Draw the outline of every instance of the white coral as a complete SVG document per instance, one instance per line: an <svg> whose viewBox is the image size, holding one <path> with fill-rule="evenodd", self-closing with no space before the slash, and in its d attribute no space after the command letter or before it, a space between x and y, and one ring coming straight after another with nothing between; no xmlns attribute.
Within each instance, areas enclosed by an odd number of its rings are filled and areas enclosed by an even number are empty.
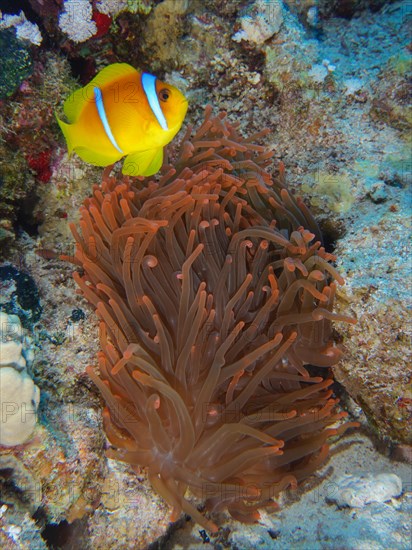
<svg viewBox="0 0 412 550"><path fill-rule="evenodd" d="M11 315L4 312L0 311L0 342L18 341L22 341L24 336L22 327L20 321L19 317L16 315Z"/></svg>
<svg viewBox="0 0 412 550"><path fill-rule="evenodd" d="M231 38L235 41L247 40L256 44L261 45L279 31L283 21L283 6L281 0L256 0L256 2L250 6L246 13L239 19L242 29Z"/></svg>
<svg viewBox="0 0 412 550"><path fill-rule="evenodd" d="M37 408L39 403L40 395L39 390L30 377L26 372L19 373L17 370L11 367L0 368L0 403L1 407L0 430L0 444L6 446L12 446L21 444L28 440L34 429L37 418Z"/></svg>
<svg viewBox="0 0 412 550"><path fill-rule="evenodd" d="M62 31L67 34L72 41L78 43L83 42L95 35L97 31L96 23L92 19L92 6L89 0L64 0L64 10L59 17L59 26Z"/></svg>
<svg viewBox="0 0 412 550"><path fill-rule="evenodd" d="M15 315L9 315L3 312L0 312L0 367L5 366L11 366L19 370L26 368L26 360L22 353L23 349L24 336L22 327L19 318Z"/></svg>
<svg viewBox="0 0 412 550"><path fill-rule="evenodd" d="M0 342L0 367L3 366L8 365L19 368L19 370L25 367L26 363L24 358L22 355L22 343L14 341L8 342Z"/></svg>
<svg viewBox="0 0 412 550"><path fill-rule="evenodd" d="M14 315L9 315L0 311L0 445L11 446L24 443L32 434L36 421L36 415L40 397L39 390L27 373L25 355L30 363L29 357L31 352L29 345L29 341L25 336L19 318Z"/></svg>
<svg viewBox="0 0 412 550"><path fill-rule="evenodd" d="M23 11L22 11L17 15L5 14L3 17L0 10L0 30L3 29L14 27L16 31L16 35L19 40L24 40L34 45L40 46L42 40L42 36L37 24L28 21Z"/></svg>
<svg viewBox="0 0 412 550"><path fill-rule="evenodd" d="M96 7L99 12L107 15L114 16L118 15L121 12L127 10L129 4L128 0L98 0Z"/></svg>

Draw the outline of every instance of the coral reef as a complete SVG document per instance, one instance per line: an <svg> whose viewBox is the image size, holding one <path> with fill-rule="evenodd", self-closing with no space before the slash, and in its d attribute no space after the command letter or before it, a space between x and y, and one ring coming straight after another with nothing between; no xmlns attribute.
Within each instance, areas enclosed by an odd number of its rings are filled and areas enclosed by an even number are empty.
<svg viewBox="0 0 412 550"><path fill-rule="evenodd" d="M74 42L59 28L59 15L64 11L63 0L30 0L21 4L27 20L37 24L43 38L40 47L18 38L15 27L0 30L1 49L0 70L0 249L9 262L1 268L1 308L10 315L17 314L36 351L31 371L42 395L34 437L18 447L3 447L0 452L0 479L3 503L0 507L0 545L5 548L41 548L57 544L98 548L145 547L163 534L165 545L207 549L219 546L238 548L349 548L368 544L380 549L410 547L411 478L410 467L398 461L411 461L410 415L411 409L409 325L410 305L409 287L410 191L411 177L408 90L410 75L410 2L370 0L286 0L282 9L283 22L276 33L263 41L256 10L262 2L226 0L179 2L115 0L90 0L86 19L97 31L83 42ZM105 459L99 400L83 371L98 351L96 317L75 293L70 268L55 257L61 253L73 256L68 220L79 223L78 209L90 192L90 182L101 181L101 171L65 154L53 113L80 83L84 85L104 66L120 60L154 73L184 90L191 103L187 121L198 125L207 102L226 111L244 136L269 126L267 144L288 169L288 189L304 195L322 229L326 250L336 252L338 269L345 277L345 287L338 287L335 302L338 311L358 318L357 325L336 324L334 337L341 341L345 352L333 375L341 383L334 386L351 418L362 422L362 429L333 445L326 465L295 491L279 495L280 512L270 517L262 510L260 523L249 527L228 519L216 537L209 536L184 519L168 528L168 510L144 476L121 462ZM392 472L402 477L404 493L386 504L372 503L354 512L327 503L342 473L359 477L365 473ZM232 40L247 13L251 11L250 32L261 37L259 42ZM20 7L2 2L3 20L19 20ZM381 452L372 449L371 436Z"/></svg>
<svg viewBox="0 0 412 550"><path fill-rule="evenodd" d="M35 386L31 378L25 372L21 373L15 369L2 364L0 370L0 402L2 413L2 418L0 428L0 445L9 446L19 445L27 441L32 435L36 422L36 414L40 396L38 388ZM5 360L1 356L1 363Z"/></svg>
<svg viewBox="0 0 412 550"><path fill-rule="evenodd" d="M2 496L5 503L0 529L7 533L17 526L21 527L15 538L30 547L41 548L41 544L30 546L30 536L36 542L40 536L51 543L55 538L76 544L83 540L86 548L89 539L96 541L94 548L114 547L119 541L119 533L126 532L133 526L133 539L138 547L144 547L158 537L167 529L169 511L152 492L149 483L117 462L105 460L99 401L92 396L91 385L84 373L85 367L93 361L98 349L95 337L98 329L96 320L87 310L86 302L79 302L71 276L72 266L55 258L46 259L34 253L36 243L27 238L24 245L20 242L20 265L32 275L41 296L42 314L31 327L32 347L36 349L31 369L43 395L38 412L39 421L32 439L22 446L0 449L0 480ZM69 253L69 236L52 229L54 206L49 205L43 239L51 245L53 238L59 241L57 249ZM88 193L89 180L97 173L78 170L75 175L84 177L84 189L77 187L71 189L78 197L79 204L74 204L73 211L77 210L82 200ZM16 289L2 287L2 295L7 297L6 306L13 301L12 296ZM37 526L29 520L36 511ZM21 279L22 288L17 294L21 300L20 291L28 288ZM55 218L63 226L68 221ZM69 209L68 214L73 220L75 215ZM30 476L24 479L24 472L29 472ZM3 480L2 464L5 472Z"/></svg>
<svg viewBox="0 0 412 550"><path fill-rule="evenodd" d="M106 176L81 211L80 233L71 225L77 244L75 259L83 267L84 275L75 274L76 282L101 319L100 334L99 375L89 368L89 374L105 398L104 425L112 446L107 455L134 465L146 466L151 484L173 508L173 519L183 510L213 532L217 528L185 498L186 488L205 501L208 511L228 510L233 518L249 522L259 519L258 509L274 507L273 499L280 491L307 477L328 455L327 439L347 429L350 424L328 429L346 414L337 412L329 389L332 379L312 375L303 365L332 366L341 355L330 339L330 320L354 321L332 311L336 285L333 280L343 283L319 242L310 244L318 233L317 225L301 201L294 201L282 184L282 166L279 179L272 181L265 169L273 155L254 143L254 138L242 139L233 126L207 109L205 121L191 137L189 129L176 162L164 169L159 185L151 180L135 185Z"/></svg>
<svg viewBox="0 0 412 550"><path fill-rule="evenodd" d="M189 0L164 0L154 8L147 21L143 29L144 47L144 52L150 55L154 70L158 69L159 65L163 68L166 64L169 68L174 68L180 57L180 46L179 39L185 34L185 26L184 17L189 5Z"/></svg>
<svg viewBox="0 0 412 550"><path fill-rule="evenodd" d="M19 89L8 102L0 103L0 118L2 130L2 139L0 143L0 180L2 184L0 188L0 242L12 244L19 226L32 233L42 220L42 212L35 212L35 206L44 191L41 187L50 180L53 168L57 168L59 161L56 148L56 144L61 137L55 119L54 111L69 91L75 86L75 79L71 76L69 63L52 52L38 54L33 65L33 76L22 82ZM3 247L2 254L6 253L7 249Z"/></svg>
<svg viewBox="0 0 412 550"><path fill-rule="evenodd" d="M26 227L30 226L33 219L30 209L35 201L35 181L33 176L27 172L27 164L21 152L12 152L5 144L0 143L0 179L1 183L0 190L0 257L4 257L10 249L6 245L11 245L16 238L15 229L19 220L25 219Z"/></svg>

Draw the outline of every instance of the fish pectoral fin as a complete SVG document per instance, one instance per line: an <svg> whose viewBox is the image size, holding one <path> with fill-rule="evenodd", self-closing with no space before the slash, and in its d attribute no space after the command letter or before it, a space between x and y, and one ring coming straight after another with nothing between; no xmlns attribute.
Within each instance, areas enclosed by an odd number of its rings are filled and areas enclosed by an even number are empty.
<svg viewBox="0 0 412 550"><path fill-rule="evenodd" d="M83 146L79 146L74 148L74 150L81 159L86 162L93 165L98 166L107 166L116 162L121 159L124 155L120 153L114 154L108 154L94 151L87 148Z"/></svg>
<svg viewBox="0 0 412 550"><path fill-rule="evenodd" d="M126 157L122 171L124 175L139 176L149 176L153 175L159 171L163 162L163 148L161 148L132 153Z"/></svg>

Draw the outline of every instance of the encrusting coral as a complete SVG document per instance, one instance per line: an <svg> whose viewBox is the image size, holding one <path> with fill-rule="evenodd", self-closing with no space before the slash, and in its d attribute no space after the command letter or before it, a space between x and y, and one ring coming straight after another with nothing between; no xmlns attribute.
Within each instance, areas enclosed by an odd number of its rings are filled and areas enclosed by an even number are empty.
<svg viewBox="0 0 412 550"><path fill-rule="evenodd" d="M226 509L235 519L250 522L259 518L258 508L276 508L274 499L280 491L309 476L328 456L327 439L346 430L352 423L336 424L346 413L336 411L337 399L332 398L332 377L313 376L304 364L329 367L337 362L341 353L331 340L331 320L354 321L332 312L336 283L344 282L331 264L333 257L321 247L317 225L302 202L293 198L284 187L283 165L277 178L272 178L266 170L273 156L254 142L266 132L244 139L222 114L214 118L208 108L204 122L196 132L189 128L173 167L164 165L159 181L124 177L118 180L106 169L101 186L95 186L92 198L86 200L81 212L80 232L71 225L77 244L75 260L84 270L74 275L78 285L101 319L99 371L89 366L88 372L106 401L104 424L111 446L107 456L146 468L152 485L173 508L173 520L183 511L212 532L218 528L187 499L187 490L205 502L206 510L212 513Z"/></svg>

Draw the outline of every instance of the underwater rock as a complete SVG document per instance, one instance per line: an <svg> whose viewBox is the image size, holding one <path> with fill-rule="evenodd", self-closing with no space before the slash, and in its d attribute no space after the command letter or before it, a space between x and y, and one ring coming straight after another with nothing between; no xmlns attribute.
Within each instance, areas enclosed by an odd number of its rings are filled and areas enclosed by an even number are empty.
<svg viewBox="0 0 412 550"><path fill-rule="evenodd" d="M405 445L401 444L396 446L395 447L392 451L391 456L393 460L403 462L410 464L412 464L412 445Z"/></svg>
<svg viewBox="0 0 412 550"><path fill-rule="evenodd" d="M155 7L145 23L143 30L143 49L147 54L154 71L159 67L168 66L169 70L177 66L181 58L181 39L186 31L186 27L184 23L184 19L189 6L189 0L165 0Z"/></svg>
<svg viewBox="0 0 412 550"><path fill-rule="evenodd" d="M320 84L323 83L328 74L328 70L326 66L323 64L314 64L310 70L309 70L308 75L316 84Z"/></svg>
<svg viewBox="0 0 412 550"><path fill-rule="evenodd" d="M108 548L118 548L122 550L128 550L128 548L146 548L166 532L169 524L169 511L167 506L158 495L154 494L144 474L138 475L125 465L109 459L102 487L100 504L88 523L88 531L91 547L97 550L104 550Z"/></svg>
<svg viewBox="0 0 412 550"><path fill-rule="evenodd" d="M385 201L389 198L386 189L386 185L384 181L380 180L375 180L370 186L368 193L368 195L373 202L377 204Z"/></svg>
<svg viewBox="0 0 412 550"><path fill-rule="evenodd" d="M361 508L366 505L373 502L385 502L393 498L400 496L402 492L402 480L396 475L392 473L385 473L375 474L369 473L361 476L348 475L340 478L336 481L336 491L328 497L328 500L334 502L341 507L348 506L352 508Z"/></svg>
<svg viewBox="0 0 412 550"><path fill-rule="evenodd" d="M337 244L338 265L346 272L345 285L339 292L341 308L345 310L347 303L351 304L351 310L358 320L357 326L341 327L340 333L345 342L346 353L340 364L334 368L334 374L355 401L361 406L374 430L381 439L406 445L412 445L411 415L412 411L412 384L410 375L412 358L410 342L412 336L411 324L407 322L412 304L408 282L410 278L410 253L408 244L410 237L410 201L408 188L385 186L386 201L370 202L371 208L359 210L357 218L349 232ZM410 170L405 159L403 166L403 177L406 181Z"/></svg>
<svg viewBox="0 0 412 550"><path fill-rule="evenodd" d="M361 79L359 78L352 78L354 77L346 79L343 83L344 87L346 88L345 93L345 95L350 96L355 96L359 93L362 88L363 84Z"/></svg>
<svg viewBox="0 0 412 550"><path fill-rule="evenodd" d="M390 58L382 68L379 79L373 84L373 99L370 106L369 114L372 120L376 123L384 123L400 131L406 141L409 139L410 130L412 122L412 108L410 104L411 83L412 73L412 60L409 45Z"/></svg>
<svg viewBox="0 0 412 550"><path fill-rule="evenodd" d="M0 484L2 484L1 491L2 502L14 508L27 511L33 515L41 505L42 499L42 493L40 481L33 472L26 468L21 460L12 454L1 453L0 456ZM13 492L12 488L18 490Z"/></svg>
<svg viewBox="0 0 412 550"><path fill-rule="evenodd" d="M0 547L4 550L22 550L24 549L47 550L47 546L41 535L41 531L35 520L31 518L29 514L26 513L6 504L0 505Z"/></svg>
<svg viewBox="0 0 412 550"><path fill-rule="evenodd" d="M240 18L239 22L241 26L242 30L238 31L232 38L237 42L244 40L251 42L257 45L261 45L279 31L283 21L283 3L279 0L274 0L270 1L264 0L256 0L252 5L247 8L245 12Z"/></svg>

